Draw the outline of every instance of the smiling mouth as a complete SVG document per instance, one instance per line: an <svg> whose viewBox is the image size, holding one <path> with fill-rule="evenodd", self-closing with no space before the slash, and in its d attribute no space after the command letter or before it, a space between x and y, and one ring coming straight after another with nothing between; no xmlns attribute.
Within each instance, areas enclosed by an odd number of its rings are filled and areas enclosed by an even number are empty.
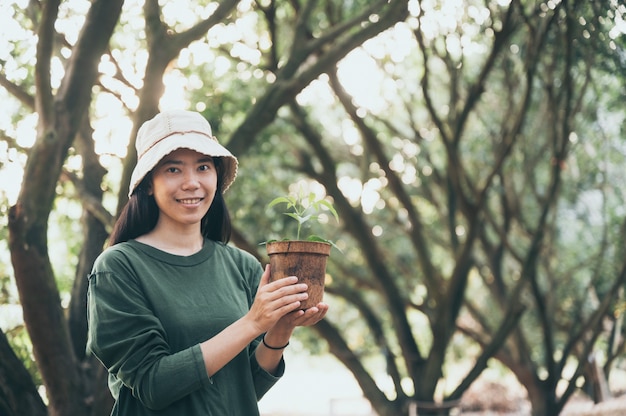
<svg viewBox="0 0 626 416"><path fill-rule="evenodd" d="M177 201L183 204L195 204L199 203L204 199L202 198L190 198L186 199L177 199Z"/></svg>

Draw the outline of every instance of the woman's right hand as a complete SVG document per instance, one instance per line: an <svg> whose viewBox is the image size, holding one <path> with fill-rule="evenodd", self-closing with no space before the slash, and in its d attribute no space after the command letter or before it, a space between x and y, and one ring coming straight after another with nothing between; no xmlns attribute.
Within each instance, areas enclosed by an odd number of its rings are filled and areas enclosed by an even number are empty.
<svg viewBox="0 0 626 416"><path fill-rule="evenodd" d="M298 278L294 276L283 278L269 283L270 273L270 266L267 265L261 278L255 299L247 315L258 329L260 334L266 332L272 327L284 316L298 309L302 302L308 298L306 283L298 283Z"/></svg>
<svg viewBox="0 0 626 416"><path fill-rule="evenodd" d="M267 266L261 278L255 299L249 311L241 318L213 337L201 343L201 349L207 372L210 377L229 362L258 336L265 333L271 328L284 316L292 312L297 316L305 313L297 310L302 301L308 298L306 291L307 285L303 283L298 283L297 277L289 277L269 283L269 266ZM257 358L261 367L271 372L275 371L283 352L260 348L266 353L257 354ZM288 341L294 328L284 328L280 331L272 331L277 341Z"/></svg>

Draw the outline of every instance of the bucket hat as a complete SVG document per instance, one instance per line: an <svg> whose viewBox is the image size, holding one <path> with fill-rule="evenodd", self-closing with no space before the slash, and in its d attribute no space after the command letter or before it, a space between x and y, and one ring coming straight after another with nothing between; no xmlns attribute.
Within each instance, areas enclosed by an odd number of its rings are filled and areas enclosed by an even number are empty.
<svg viewBox="0 0 626 416"><path fill-rule="evenodd" d="M137 135L136 146L138 161L132 173L128 195L130 197L143 179L159 162L163 157L176 150L182 148L190 149L202 154L209 156L222 158L224 167L222 192L225 192L236 178L238 163L237 159L224 147L218 143L217 139L213 136L210 124L202 115L196 112L183 110L170 110L159 113L153 118L145 122L140 128Z"/></svg>

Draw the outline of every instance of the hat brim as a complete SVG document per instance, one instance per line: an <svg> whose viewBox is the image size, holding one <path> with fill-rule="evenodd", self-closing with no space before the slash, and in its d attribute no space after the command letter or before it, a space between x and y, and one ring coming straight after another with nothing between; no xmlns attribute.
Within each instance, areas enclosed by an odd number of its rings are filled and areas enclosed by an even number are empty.
<svg viewBox="0 0 626 416"><path fill-rule="evenodd" d="M147 174L167 155L178 149L184 148L193 150L199 153L209 156L222 158L224 170L223 176L222 192L225 192L235 180L237 174L238 162L236 157L214 139L200 133L194 132L187 132L185 133L175 133L161 140L147 150L144 154L139 156L137 164L132 172L128 196L130 197Z"/></svg>

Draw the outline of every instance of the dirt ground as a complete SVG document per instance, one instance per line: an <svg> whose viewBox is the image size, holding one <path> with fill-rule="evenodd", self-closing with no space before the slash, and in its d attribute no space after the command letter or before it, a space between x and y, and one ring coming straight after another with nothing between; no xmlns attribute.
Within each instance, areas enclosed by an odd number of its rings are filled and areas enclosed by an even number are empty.
<svg viewBox="0 0 626 416"><path fill-rule="evenodd" d="M601 403L595 404L590 400L586 399L580 399L572 401L566 408L562 414L564 416L622 416L626 415L626 395L622 395L622 396L611 399Z"/></svg>
<svg viewBox="0 0 626 416"><path fill-rule="evenodd" d="M461 407L456 414L464 416L530 416L530 404L521 390L507 388L500 384L487 382L478 384L467 392L463 398ZM565 407L559 416L626 416L626 393L601 403L596 404L584 394L576 394Z"/></svg>

